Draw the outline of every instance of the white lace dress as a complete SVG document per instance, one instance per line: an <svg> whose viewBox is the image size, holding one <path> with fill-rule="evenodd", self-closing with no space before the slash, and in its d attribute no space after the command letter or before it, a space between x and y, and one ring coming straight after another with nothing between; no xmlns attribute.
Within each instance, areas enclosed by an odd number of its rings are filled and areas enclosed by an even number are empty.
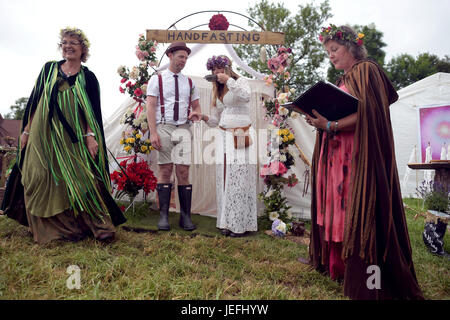
<svg viewBox="0 0 450 320"><path fill-rule="evenodd" d="M217 206L217 227L221 229L227 229L235 233L243 233L247 231L257 231L257 196L256 192L257 176L257 167L255 157L251 159L250 154L256 154L254 142L249 148L241 149L234 149L234 142L231 133L219 129L219 139L216 139L216 184ZM223 128L247 127L251 123L249 115L250 88L246 79L241 77L236 80L230 78L226 84L229 90L225 95L222 102L218 99L215 107L211 107L211 115L207 124L212 127L219 125Z"/></svg>

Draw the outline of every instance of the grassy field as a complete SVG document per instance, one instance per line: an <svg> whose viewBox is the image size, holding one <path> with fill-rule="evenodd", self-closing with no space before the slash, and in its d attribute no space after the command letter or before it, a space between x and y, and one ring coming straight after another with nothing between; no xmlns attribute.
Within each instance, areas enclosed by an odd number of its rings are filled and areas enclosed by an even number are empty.
<svg viewBox="0 0 450 320"><path fill-rule="evenodd" d="M178 228L178 215L172 212L170 218L173 229L169 232L156 232L157 213L149 211L145 204L129 215L129 220L125 226L118 229L116 240L109 244L103 244L89 238L78 243L54 242L44 246L35 245L26 228L5 217L0 217L0 299L212 299L265 299L269 300L282 299L296 300L309 299L347 299L342 294L342 286L329 278L296 261L298 256L307 257L307 247L288 240L270 237L261 231L244 238L226 238L218 233L213 218L194 215L193 220L199 227L193 233ZM450 299L450 261L431 255L422 242L423 218L413 219L414 213L408 210L407 215L416 271L420 285L427 299ZM66 282L69 276L66 269L73 264L81 268L80 289L68 289ZM446 251L450 253L450 236L446 233ZM407 200L409 205L415 206L415 201ZM142 229L150 232L136 232Z"/></svg>

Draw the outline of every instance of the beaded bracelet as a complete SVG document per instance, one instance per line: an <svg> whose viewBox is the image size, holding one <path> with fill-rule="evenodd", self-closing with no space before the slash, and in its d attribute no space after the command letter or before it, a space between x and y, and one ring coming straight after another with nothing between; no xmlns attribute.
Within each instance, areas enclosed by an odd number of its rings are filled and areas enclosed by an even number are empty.
<svg viewBox="0 0 450 320"><path fill-rule="evenodd" d="M22 133L22 134L29 135L30 135L30 132L24 130Z"/></svg>
<svg viewBox="0 0 450 320"><path fill-rule="evenodd" d="M338 131L338 122L336 119L335 123L334 132L337 133Z"/></svg>
<svg viewBox="0 0 450 320"><path fill-rule="evenodd" d="M331 131L330 126L331 128L331 121L328 121L327 123L326 130L329 134Z"/></svg>
<svg viewBox="0 0 450 320"><path fill-rule="evenodd" d="M95 134L93 132L89 132L85 135L83 136L86 137L91 136L95 137Z"/></svg>

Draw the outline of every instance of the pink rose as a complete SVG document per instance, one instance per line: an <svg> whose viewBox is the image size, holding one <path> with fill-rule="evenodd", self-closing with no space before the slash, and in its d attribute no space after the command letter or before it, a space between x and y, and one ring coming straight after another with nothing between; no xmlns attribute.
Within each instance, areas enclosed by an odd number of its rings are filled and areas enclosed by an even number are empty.
<svg viewBox="0 0 450 320"><path fill-rule="evenodd" d="M287 172L287 168L286 167L282 162L276 161L272 163L271 162L270 168L270 172L274 175L280 175L280 176L286 173Z"/></svg>
<svg viewBox="0 0 450 320"><path fill-rule="evenodd" d="M266 165L264 165L262 169L261 167L260 174L261 178L262 177L266 176L270 174L269 167Z"/></svg>
<svg viewBox="0 0 450 320"><path fill-rule="evenodd" d="M145 59L145 55L143 51L142 53L142 51L138 49L137 51L136 49L136 54L137 58L141 61L144 61Z"/></svg>

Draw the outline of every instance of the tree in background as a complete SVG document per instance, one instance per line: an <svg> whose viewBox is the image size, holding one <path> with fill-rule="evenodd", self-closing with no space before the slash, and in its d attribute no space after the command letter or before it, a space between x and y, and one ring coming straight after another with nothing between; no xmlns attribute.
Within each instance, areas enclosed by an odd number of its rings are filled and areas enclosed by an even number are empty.
<svg viewBox="0 0 450 320"><path fill-rule="evenodd" d="M263 0L247 10L250 16L269 31L285 33L285 42L284 47L291 48L295 55L295 59L292 64L291 76L289 86L301 92L317 81L322 78L320 72L321 66L325 58L325 53L318 39L318 35L323 24L327 19L331 17L331 9L327 0L316 6L313 4L299 5L297 13L291 17L291 12L281 4L277 4ZM260 61L260 55L261 47L250 45L239 45L234 47L238 55L250 66L255 70L265 74L271 74L266 62ZM267 56L276 56L278 46L272 45L266 45ZM249 27L255 27L255 24L249 21Z"/></svg>
<svg viewBox="0 0 450 320"><path fill-rule="evenodd" d="M28 101L28 97L23 97L18 99L14 102L16 103L10 107L11 111L7 114L6 114L4 118L7 119L22 120L26 106Z"/></svg>
<svg viewBox="0 0 450 320"><path fill-rule="evenodd" d="M450 56L445 56L442 60L436 55L428 53L423 53L418 55L417 58L405 53L391 59L386 66L386 70L390 79L397 90L405 87L413 83L429 76L437 72L450 72Z"/></svg>
<svg viewBox="0 0 450 320"><path fill-rule="evenodd" d="M382 48L386 47L386 43L382 41L383 36L383 32L377 30L375 24L372 23L364 26L360 25L351 25L350 27L354 29L357 33L360 32L364 33L364 44L368 52L368 57L376 61L380 66L384 67L386 52ZM329 82L334 83L343 75L343 70L336 70L330 61L330 65L327 72L327 77Z"/></svg>

